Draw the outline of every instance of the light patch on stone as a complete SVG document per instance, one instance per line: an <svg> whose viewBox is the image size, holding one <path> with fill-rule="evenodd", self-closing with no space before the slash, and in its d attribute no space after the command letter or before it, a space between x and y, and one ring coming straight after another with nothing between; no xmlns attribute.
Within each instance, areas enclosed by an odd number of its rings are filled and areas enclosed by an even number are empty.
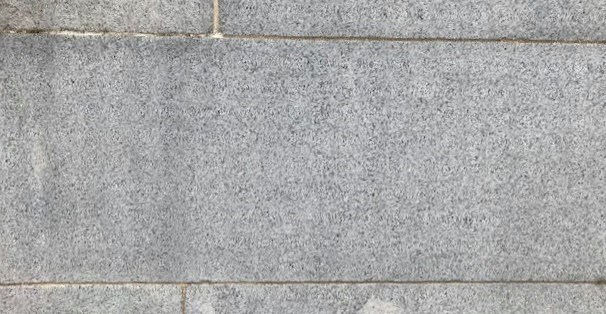
<svg viewBox="0 0 606 314"><path fill-rule="evenodd" d="M394 303L380 300L373 298L369 300L359 312L359 314L391 314L402 313L402 309Z"/></svg>
<svg viewBox="0 0 606 314"><path fill-rule="evenodd" d="M35 141L32 149L31 160L32 165L33 169L33 173L36 180L36 187L39 191L42 189L43 173L47 166L47 159L44 147L39 141Z"/></svg>
<svg viewBox="0 0 606 314"><path fill-rule="evenodd" d="M200 308L200 313L205 314L216 314L215 310L211 303L203 303Z"/></svg>

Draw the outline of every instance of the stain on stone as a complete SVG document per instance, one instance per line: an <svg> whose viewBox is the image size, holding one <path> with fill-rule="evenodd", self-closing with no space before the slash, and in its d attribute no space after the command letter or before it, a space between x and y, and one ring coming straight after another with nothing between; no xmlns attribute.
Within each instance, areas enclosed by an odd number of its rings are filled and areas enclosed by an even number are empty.
<svg viewBox="0 0 606 314"><path fill-rule="evenodd" d="M39 139L36 139L32 147L31 162L35 179L35 186L37 190L42 190L43 175L45 170L47 166L47 160L46 151L44 146Z"/></svg>
<svg viewBox="0 0 606 314"><path fill-rule="evenodd" d="M215 314L216 312L212 304L210 303L203 303L200 308L200 313L205 314Z"/></svg>
<svg viewBox="0 0 606 314"><path fill-rule="evenodd" d="M359 312L359 314L391 314L402 313L402 309L394 303L392 302L371 298L364 306Z"/></svg>

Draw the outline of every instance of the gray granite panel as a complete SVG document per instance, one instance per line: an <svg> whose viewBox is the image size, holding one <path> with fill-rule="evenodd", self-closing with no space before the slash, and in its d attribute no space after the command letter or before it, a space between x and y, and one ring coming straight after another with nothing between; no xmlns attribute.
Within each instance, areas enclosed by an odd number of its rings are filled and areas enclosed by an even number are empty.
<svg viewBox="0 0 606 314"><path fill-rule="evenodd" d="M456 38L513 38L559 40L606 40L606 2L601 0L550 0L530 1L508 0L497 1L487 0L362 0L299 1L278 0L222 0L220 7L222 29L225 33L234 34L320 36L351 36L433 38L437 37Z"/></svg>
<svg viewBox="0 0 606 314"><path fill-rule="evenodd" d="M46 285L42 286L24 286L0 287L0 313L36 314L57 313L65 314L76 313L123 314L140 313L159 313L174 314L181 313L181 290L179 286L133 285Z"/></svg>
<svg viewBox="0 0 606 314"><path fill-rule="evenodd" d="M490 284L486 285L468 284L408 284L404 285L382 284L359 284L355 285L235 285L193 286L188 289L186 309L188 313L207 314L240 313L341 313L378 314L415 313L553 313L606 313L606 287L594 285L522 284Z"/></svg>
<svg viewBox="0 0 606 314"><path fill-rule="evenodd" d="M107 280L445 280L601 280L606 272L606 88L606 46L596 45L567 45L430 42L426 43L281 41L10 35L0 38L0 282Z"/></svg>
<svg viewBox="0 0 606 314"><path fill-rule="evenodd" d="M0 5L0 30L58 30L128 32L159 33L210 33L212 26L212 17L213 13L212 0L180 0L176 1L166 0L65 0L61 1L49 0L1 0Z"/></svg>

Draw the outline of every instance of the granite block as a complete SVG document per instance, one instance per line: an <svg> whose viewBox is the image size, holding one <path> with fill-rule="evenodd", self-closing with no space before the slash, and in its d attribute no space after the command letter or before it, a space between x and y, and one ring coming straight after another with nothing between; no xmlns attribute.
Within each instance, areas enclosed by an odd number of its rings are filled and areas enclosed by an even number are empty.
<svg viewBox="0 0 606 314"><path fill-rule="evenodd" d="M97 313L101 314L114 313L132 314L137 313L161 313L172 314L181 313L181 288L177 286L137 285L34 285L30 286L18 286L0 287L0 313L38 314L49 313L60 313L64 314L77 313Z"/></svg>
<svg viewBox="0 0 606 314"><path fill-rule="evenodd" d="M525 284L342 284L320 285L312 284L292 285L233 285L192 286L188 288L186 309L188 313L204 314L239 313L347 313L372 314L425 313L596 313L606 313L606 287L595 285Z"/></svg>
<svg viewBox="0 0 606 314"><path fill-rule="evenodd" d="M606 272L606 82L606 46L491 43L274 41L123 37L115 36L79 37L32 35L0 35L0 282L43 281L356 280L603 280Z"/></svg>
<svg viewBox="0 0 606 314"><path fill-rule="evenodd" d="M501 1L479 0L459 0L455 1L433 0L360 0L302 1L274 0L222 0L219 7L222 31L229 34L299 36L382 37L417 38L473 38L492 39L507 38L551 40L606 40L606 2L598 0L552 0L530 1L507 0Z"/></svg>
<svg viewBox="0 0 606 314"><path fill-rule="evenodd" d="M43 0L39 1L21 0L2 0L0 4L0 30L12 30L59 31L63 30L97 32L127 32L150 33L178 33L195 34L210 33L212 28L212 17L213 13L212 0L179 0L175 1L165 0L130 1L120 0L69 0L63 1Z"/></svg>

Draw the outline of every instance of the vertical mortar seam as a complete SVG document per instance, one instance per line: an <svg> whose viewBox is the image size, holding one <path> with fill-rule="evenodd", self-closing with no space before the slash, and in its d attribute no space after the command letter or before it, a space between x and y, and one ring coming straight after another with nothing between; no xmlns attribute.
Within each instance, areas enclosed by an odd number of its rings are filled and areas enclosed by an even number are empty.
<svg viewBox="0 0 606 314"><path fill-rule="evenodd" d="M219 0L213 0L213 34L220 34L219 15Z"/></svg>
<svg viewBox="0 0 606 314"><path fill-rule="evenodd" d="M186 292L188 285L189 284L182 284L184 285L180 285L181 289L181 314L186 314Z"/></svg>

